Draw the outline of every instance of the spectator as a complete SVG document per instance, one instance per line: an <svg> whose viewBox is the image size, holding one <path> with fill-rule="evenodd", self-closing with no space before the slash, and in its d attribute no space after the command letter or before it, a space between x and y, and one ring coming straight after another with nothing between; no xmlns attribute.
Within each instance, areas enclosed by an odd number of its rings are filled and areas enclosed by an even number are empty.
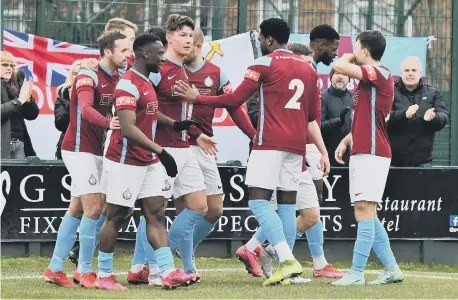
<svg viewBox="0 0 458 300"><path fill-rule="evenodd" d="M433 146L435 133L445 127L449 119L449 114L446 108L441 94L438 88L422 83L421 62L418 57L408 57L401 63L401 78L395 82L395 92L392 110L389 116L388 127L388 132L392 153L392 158L391 165L401 167L431 167Z"/></svg>
<svg viewBox="0 0 458 300"><path fill-rule="evenodd" d="M321 98L322 109L321 112L321 129L323 137L328 153L334 153L341 140L350 133L351 127L350 115L349 111L352 106L352 96L347 87L349 81L349 77L338 73L331 72L331 86L326 91L322 93ZM329 155L331 166L343 166L335 161L334 155ZM349 157L349 148L343 157L344 162L348 167Z"/></svg>
<svg viewBox="0 0 458 300"><path fill-rule="evenodd" d="M32 80L25 79L25 74L21 71L15 71L15 57L10 53L5 51L1 51L1 108L1 159L23 159L29 156L36 156L27 129L24 119L33 120L37 118L39 114L39 109L34 99L31 95L33 85Z"/></svg>
<svg viewBox="0 0 458 300"><path fill-rule="evenodd" d="M58 93L54 108L55 126L61 133L59 140L56 147L56 159L62 160L61 151L61 145L70 121L70 99L71 91L73 80L80 70L81 68L81 60L76 60L71 66L66 82L57 88Z"/></svg>

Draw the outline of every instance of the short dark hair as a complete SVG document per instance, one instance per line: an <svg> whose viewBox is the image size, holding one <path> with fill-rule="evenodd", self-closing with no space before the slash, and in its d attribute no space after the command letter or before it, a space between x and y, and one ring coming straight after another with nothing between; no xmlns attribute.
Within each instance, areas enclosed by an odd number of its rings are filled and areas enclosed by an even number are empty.
<svg viewBox="0 0 458 300"><path fill-rule="evenodd" d="M310 47L307 46L301 43L290 43L287 45L287 49L291 50L294 54L299 55L303 55L308 56L312 54L313 52Z"/></svg>
<svg viewBox="0 0 458 300"><path fill-rule="evenodd" d="M380 61L383 56L386 46L386 41L384 37L381 32L374 30L368 30L360 33L356 38L357 42L358 40L363 48L367 48L372 58L377 61Z"/></svg>
<svg viewBox="0 0 458 300"><path fill-rule="evenodd" d="M312 29L310 33L310 41L312 42L321 39L328 40L326 41L332 42L336 40L340 40L340 36L335 29L331 26L327 24L321 24Z"/></svg>
<svg viewBox="0 0 458 300"><path fill-rule="evenodd" d="M139 35L138 35L134 41L133 44L133 48L134 52L136 52L140 50L140 48L141 48L148 44L153 43L160 41L160 38L155 35L148 33L143 33Z"/></svg>
<svg viewBox="0 0 458 300"><path fill-rule="evenodd" d="M165 28L166 26L167 33L174 32L181 30L186 26L190 27L193 31L195 28L195 23L190 17L178 14L171 14L167 19Z"/></svg>
<svg viewBox="0 0 458 300"><path fill-rule="evenodd" d="M270 18L263 21L260 25L260 33L265 37L269 36L275 39L278 43L282 44L286 44L288 42L290 34L290 29L286 21L280 18Z"/></svg>
<svg viewBox="0 0 458 300"><path fill-rule="evenodd" d="M107 31L102 34L97 40L98 45L100 53L103 58L104 54L104 50L107 49L113 52L115 45L115 41L117 40L124 39L127 37L123 34L122 34L118 31Z"/></svg>
<svg viewBox="0 0 458 300"><path fill-rule="evenodd" d="M157 36L160 40L164 46L166 46L168 42L167 43L166 35L166 31L163 27L159 26L153 26L145 31L145 33L151 34Z"/></svg>

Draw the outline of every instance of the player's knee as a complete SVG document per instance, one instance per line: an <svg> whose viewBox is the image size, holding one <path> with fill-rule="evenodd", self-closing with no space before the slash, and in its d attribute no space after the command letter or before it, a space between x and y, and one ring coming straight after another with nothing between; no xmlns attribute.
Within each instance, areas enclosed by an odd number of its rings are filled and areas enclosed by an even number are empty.
<svg viewBox="0 0 458 300"><path fill-rule="evenodd" d="M320 216L319 209L315 208L307 208L309 209L304 209L300 211L301 216L302 218L301 219L304 224L303 225L304 228L308 228L307 229L312 227L319 222L320 218Z"/></svg>
<svg viewBox="0 0 458 300"><path fill-rule="evenodd" d="M185 202L187 208L203 214L206 214L208 210L206 195L206 191L201 191L193 193L184 196Z"/></svg>
<svg viewBox="0 0 458 300"><path fill-rule="evenodd" d="M107 212L106 221L106 223L110 224L114 224L115 228L120 228L125 219L126 214L129 209L129 207L112 206Z"/></svg>
<svg viewBox="0 0 458 300"><path fill-rule="evenodd" d="M208 207L208 210L206 216L207 221L214 224L215 223L220 219L223 214L223 208L222 206L220 207Z"/></svg>
<svg viewBox="0 0 458 300"><path fill-rule="evenodd" d="M354 206L354 210L355 218L357 221L364 220L370 220L374 218L375 218L376 214L376 209L375 211L376 203L375 202L363 201L357 201Z"/></svg>

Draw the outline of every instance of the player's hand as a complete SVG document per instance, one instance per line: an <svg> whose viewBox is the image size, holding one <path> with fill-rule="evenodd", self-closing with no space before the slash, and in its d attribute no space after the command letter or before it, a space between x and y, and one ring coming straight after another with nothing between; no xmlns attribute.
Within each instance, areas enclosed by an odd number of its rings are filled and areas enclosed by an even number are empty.
<svg viewBox="0 0 458 300"><path fill-rule="evenodd" d="M411 119L416 112L418 111L419 107L416 103L415 105L413 105L409 106L409 107L406 112L406 117L407 119Z"/></svg>
<svg viewBox="0 0 458 300"><path fill-rule="evenodd" d="M330 162L328 154L326 153L325 155L321 155L320 164L320 169L321 169L323 173L323 177L325 177L329 175L330 171Z"/></svg>
<svg viewBox="0 0 458 300"><path fill-rule="evenodd" d="M335 151L335 160L340 164L345 164L345 162L343 160L343 156L347 149L347 145L346 144L341 142L338 146Z"/></svg>
<svg viewBox="0 0 458 300"><path fill-rule="evenodd" d="M193 124L202 130L203 130L203 123L197 120L191 119L192 120L176 121L173 124L173 129L177 131L181 131L189 129Z"/></svg>
<svg viewBox="0 0 458 300"><path fill-rule="evenodd" d="M172 177L176 177L176 176L178 172L176 163L172 155L170 155L164 148L160 154L158 154L158 157L162 164L165 168L168 176Z"/></svg>
<svg viewBox="0 0 458 300"><path fill-rule="evenodd" d="M112 130L117 130L121 129L119 120L118 116L114 116L110 121L109 129L110 128Z"/></svg>
<svg viewBox="0 0 458 300"><path fill-rule="evenodd" d="M425 121L429 122L434 119L435 115L435 108L431 108L429 109L425 112L424 119Z"/></svg>
<svg viewBox="0 0 458 300"><path fill-rule="evenodd" d="M350 63L355 63L356 61L355 55L352 53L346 53L342 55L342 59L343 58Z"/></svg>
<svg viewBox="0 0 458 300"><path fill-rule="evenodd" d="M31 94L32 96L33 85L33 81L30 79L24 79L23 84L20 90L19 97L18 95L18 100L23 104L26 102L31 102L32 99Z"/></svg>
<svg viewBox="0 0 458 300"><path fill-rule="evenodd" d="M81 60L81 69L86 69L94 71L97 71L98 69L99 63L97 59L93 58L86 58Z"/></svg>
<svg viewBox="0 0 458 300"><path fill-rule="evenodd" d="M197 89L193 84L192 88L190 85L183 81L180 80L176 82L175 89L175 93L182 97L186 98L189 102L194 103L196 102L196 99L199 94L198 90Z"/></svg>
<svg viewBox="0 0 458 300"><path fill-rule="evenodd" d="M342 127L345 123L345 118L347 114L350 110L350 107L345 107L347 108L344 108L340 114L340 120Z"/></svg>
<svg viewBox="0 0 458 300"><path fill-rule="evenodd" d="M208 136L204 134L200 134L196 141L197 145L207 154L212 155L216 155L217 151L218 151L216 146L217 144L213 139Z"/></svg>

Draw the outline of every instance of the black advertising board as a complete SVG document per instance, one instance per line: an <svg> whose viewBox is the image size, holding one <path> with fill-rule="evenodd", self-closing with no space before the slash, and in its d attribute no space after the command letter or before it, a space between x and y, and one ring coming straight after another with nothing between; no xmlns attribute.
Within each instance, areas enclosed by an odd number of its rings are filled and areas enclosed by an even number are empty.
<svg viewBox="0 0 458 300"><path fill-rule="evenodd" d="M446 168L422 169L394 168L390 171L382 203L378 205L379 217L386 227L391 238L400 239L458 239L458 169ZM24 165L2 164L1 171L2 192L1 241L22 240L55 240L58 227L67 208L70 197L69 188L71 179L63 165ZM246 168L219 167L224 189L224 214L209 238L220 239L249 239L255 231L258 224L248 208L247 189L243 182ZM321 216L324 226L324 236L328 239L354 239L356 235L356 224L348 192L348 168L334 168L330 176L326 178L321 212ZM120 231L119 239L134 239L140 211L136 210L132 218L127 220ZM167 210L167 225L169 226L175 216L174 204L170 201Z"/></svg>

